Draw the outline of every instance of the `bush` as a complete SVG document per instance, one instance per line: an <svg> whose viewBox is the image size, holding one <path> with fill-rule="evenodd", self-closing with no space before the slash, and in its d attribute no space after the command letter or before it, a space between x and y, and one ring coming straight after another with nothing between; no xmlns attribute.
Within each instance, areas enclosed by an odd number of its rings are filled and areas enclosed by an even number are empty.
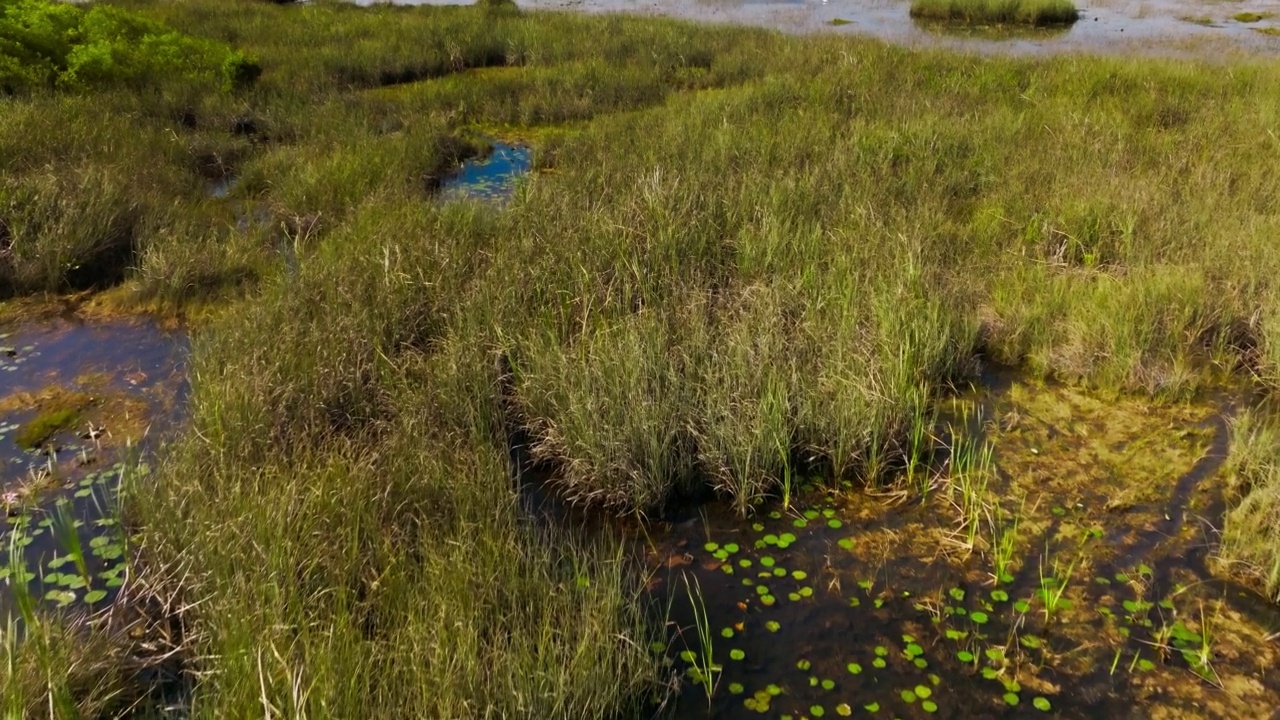
<svg viewBox="0 0 1280 720"><path fill-rule="evenodd" d="M232 52L222 63L221 71L224 91L233 91L252 85L262 73L262 69L259 63L239 52Z"/></svg>
<svg viewBox="0 0 1280 720"><path fill-rule="evenodd" d="M118 83L142 85L180 78L218 82L224 90L234 90L252 83L261 72L256 62L220 43L188 36L139 15L108 7L83 8L49 0L0 0L0 88L9 93L43 87L80 87Z"/></svg>

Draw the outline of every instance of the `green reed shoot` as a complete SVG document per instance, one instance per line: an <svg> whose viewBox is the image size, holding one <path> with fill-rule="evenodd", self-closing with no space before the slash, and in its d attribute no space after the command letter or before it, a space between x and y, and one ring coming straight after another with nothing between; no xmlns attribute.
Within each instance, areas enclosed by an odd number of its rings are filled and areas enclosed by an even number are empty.
<svg viewBox="0 0 1280 720"><path fill-rule="evenodd" d="M937 419L937 410L928 402L930 388L926 385L918 388L912 404L912 414L908 433L906 459L906 476L908 484L918 487L922 497L927 497L933 483L927 462L932 446L932 437L930 431Z"/></svg>
<svg viewBox="0 0 1280 720"><path fill-rule="evenodd" d="M694 676L704 688L707 698L709 708L714 693L721 667L714 662L713 647L713 638L715 633L705 606L705 602L698 579L694 575L690 584L690 574L684 573L683 577L687 596L693 612L695 628L701 652L692 654L691 665L694 671Z"/></svg>
<svg viewBox="0 0 1280 720"><path fill-rule="evenodd" d="M91 586L91 578L88 569L84 551L75 522L69 510L70 503L64 499L60 499L54 508L52 531L59 544L67 553L72 560L88 588Z"/></svg>
<svg viewBox="0 0 1280 720"><path fill-rule="evenodd" d="M1184 658L1195 672L1203 679L1216 686L1221 687L1221 681L1211 663L1213 659L1211 622L1204 612L1203 602L1199 608L1200 621L1199 636L1200 641L1195 649L1190 651L1184 651Z"/></svg>
<svg viewBox="0 0 1280 720"><path fill-rule="evenodd" d="M952 492L952 502L960 511L960 528L963 533L965 546L971 550L975 547L984 516L988 511L988 486L994 470L994 449L991 442L968 436L967 431L953 426L951 430L953 439L951 451L951 489L959 491L959 500L955 499ZM968 408L962 410L961 425L968 426Z"/></svg>
<svg viewBox="0 0 1280 720"><path fill-rule="evenodd" d="M793 480L792 468L788 450L779 439L777 443L780 465L782 469L781 485L783 510L789 510L792 496Z"/></svg>
<svg viewBox="0 0 1280 720"><path fill-rule="evenodd" d="M17 542L20 532L10 532L7 567L9 571L8 584L8 589L23 621L29 626L35 623L35 601L31 593L29 584L31 576L27 569L23 548Z"/></svg>
<svg viewBox="0 0 1280 720"><path fill-rule="evenodd" d="M1039 567L1041 588L1037 591L1044 605L1045 622L1048 623L1056 612L1068 606L1069 602L1063 597L1068 586L1074 568L1079 559L1078 555L1063 570L1055 559L1052 574L1045 575L1044 557L1042 554Z"/></svg>
<svg viewBox="0 0 1280 720"><path fill-rule="evenodd" d="M991 547L994 580L997 584L1013 582L1012 569L1017 549L1018 531L1025 506L1025 497L1019 510L1009 518L1002 518L1004 512L997 503L995 513L996 519L990 522L992 538Z"/></svg>

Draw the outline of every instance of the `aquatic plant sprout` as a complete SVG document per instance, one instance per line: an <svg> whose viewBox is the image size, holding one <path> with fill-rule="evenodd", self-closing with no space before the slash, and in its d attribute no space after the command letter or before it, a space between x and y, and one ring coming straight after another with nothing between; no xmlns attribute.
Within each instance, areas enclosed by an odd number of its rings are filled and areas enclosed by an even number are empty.
<svg viewBox="0 0 1280 720"><path fill-rule="evenodd" d="M699 644L700 652L687 651L681 656L689 662L692 676L698 684L703 686L709 707L722 669L714 661L713 633L711 629L711 620L708 615L700 584L696 576L682 573L687 597L694 614L694 627Z"/></svg>

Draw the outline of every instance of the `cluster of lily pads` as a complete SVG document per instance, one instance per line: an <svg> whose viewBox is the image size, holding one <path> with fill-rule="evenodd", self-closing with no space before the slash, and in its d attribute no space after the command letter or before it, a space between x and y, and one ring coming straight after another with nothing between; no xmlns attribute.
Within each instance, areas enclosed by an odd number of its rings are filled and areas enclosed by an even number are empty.
<svg viewBox="0 0 1280 720"><path fill-rule="evenodd" d="M6 519L0 538L0 591L10 594L24 593L41 598L60 608L78 602L93 605L105 602L124 581L126 554L126 539L118 520L105 510L109 498L115 495L125 464L119 463L107 469L87 474L51 502L21 507L20 513Z"/></svg>
<svg viewBox="0 0 1280 720"><path fill-rule="evenodd" d="M686 648L677 654L689 682L717 695L725 691L748 711L765 714L788 710L779 716L791 720L891 711L939 713L945 677L931 669L924 646L910 634L903 634L901 646L889 642L857 649L840 659L799 657L794 662L796 677L778 677L751 687L749 666L762 659L747 656L760 636L786 638L785 615L774 614L794 604L831 600L827 593L816 591L808 571L794 566L811 562L816 548L834 545L847 550L854 549L854 539L834 536L844 525L833 505L820 501L815 507L767 511L733 542L707 541L702 547L704 568L740 580L717 583L714 609L722 612L718 619L704 607L694 615L713 628L698 628L698 642L685 642ZM870 580L857 583L862 592L848 599L847 608L863 608L867 627L879 627L881 609L899 598L885 588L876 593ZM725 623L724 613L743 613L740 621ZM669 645L657 642L654 651L663 654ZM868 689L875 687L876 696L866 694ZM869 599L864 607L860 594ZM768 644L782 648L785 642ZM726 595L733 597L727 608Z"/></svg>
<svg viewBox="0 0 1280 720"><path fill-rule="evenodd" d="M970 592L960 586L948 588L936 605L916 603L916 609L928 612L950 646L953 656L971 673L998 684L1005 704L1018 706L1027 699L1017 674L1054 665L1056 656L1094 654L1096 667L1105 666L1103 654L1111 651L1096 642L1101 637L1118 637L1108 669L1111 676L1122 670L1132 673L1156 671L1159 661L1181 657L1189 669L1210 683L1216 683L1207 623L1203 617L1195 630L1182 619L1173 599L1187 589L1177 586L1171 596L1155 601L1143 597L1155 577L1151 568L1140 562L1134 569L1096 576L1091 583L1069 584L1069 573L1042 575L1037 586L1015 596L1013 588L999 585ZM1037 694L1030 699L1034 708L1047 711L1054 707L1049 698ZM1082 612L1067 618L1058 613L1079 605ZM1133 591L1134 597L1118 599L1121 589ZM1089 587L1104 589L1101 596Z"/></svg>
<svg viewBox="0 0 1280 720"><path fill-rule="evenodd" d="M943 705L974 701L994 703L1012 713L1057 711L1057 685L1040 679L1045 667L1068 673L1145 673L1180 663L1208 682L1217 685L1210 621L1184 616L1173 601L1187 589L1177 586L1169 597L1150 597L1158 582L1147 564L1104 571L1088 570L1113 552L1102 542L1108 533L1089 521L1085 505L1047 507L1052 517L1027 523L1048 533L1038 564L1026 537L1018 538L1027 505L1011 512L985 489L979 501L995 518L987 547L989 578L979 583L967 574L977 568L942 568L949 576L959 569L968 581L944 585L935 595L877 586L873 580L848 578L858 563L859 541L840 532L844 523L830 497L809 487L797 494L807 505L788 504L729 527L710 530L696 562L699 573L724 574L709 601L699 596L698 639L678 654L689 682L704 689L710 702L740 702L746 710L792 720L882 712L919 716L941 712ZM788 644L786 623L810 624L795 612L805 602L814 602L813 617L832 618L845 606L863 613L852 624L861 638L857 643L831 643L829 652ZM833 571L816 590L808 574L826 555ZM763 675L789 654L798 675ZM829 600L855 585L859 588L834 607ZM848 552L852 564L830 554L834 546ZM1050 543L1061 546L1058 557L1050 556ZM654 651L664 654L667 643L658 643ZM780 632L777 641L759 641Z"/></svg>
<svg viewBox="0 0 1280 720"><path fill-rule="evenodd" d="M722 617L710 614L707 623L714 626L706 635L720 663L710 663L711 648L687 645L679 655L688 679L724 701L723 692L740 699L745 709L763 714L789 710L780 717L796 719L888 711L904 714L936 714L961 679L966 700L974 694L973 680L992 682L992 700L1008 707L1050 712L1057 707L1052 694L1033 677L1064 654L1082 651L1081 629L1097 636L1098 615L1115 620L1119 636L1129 639L1132 629L1145 628L1146 634L1127 649L1130 670L1149 671L1156 668L1153 645L1180 655L1191 669L1206 679L1211 675L1203 635L1183 621L1155 622L1149 616L1151 608L1161 608L1171 617L1171 600L1156 602L1135 598L1116 600L1112 611L1089 586L1115 591L1115 586L1133 587L1140 596L1151 580L1152 570L1145 565L1090 581L1075 576L1080 559L1042 569L1038 576L1018 581L1006 571L983 586L951 586L938 593L939 602L923 602L911 592L881 587L864 578L841 604L869 613L854 626L872 628L914 624L921 632L902 632L901 643L879 636L874 645L839 651L846 675L828 669L835 657L820 657L823 673L806 657L794 661L801 677L769 677L752 684L748 666L770 665L760 658L749 664L743 641L750 632L784 633L785 616L769 616L789 604L831 599L814 589L808 571L793 566L811 563L834 546L857 555L857 541L838 532L845 525L833 505L822 501L805 509L771 510L748 526L715 534L734 538L729 541L708 540L700 567L737 579L744 589L732 590L738 583L718 584L716 592L733 596L732 607L719 595L714 602ZM1104 536L1101 528L1086 528L1077 550L1077 559ZM738 622L723 623L724 613L733 614L743 613ZM865 676L851 686L839 680ZM1070 511L1053 508L1055 517ZM826 603L814 612L829 613ZM1096 605L1097 614L1082 612ZM1079 605L1080 613L1066 613Z"/></svg>
<svg viewBox="0 0 1280 720"><path fill-rule="evenodd" d="M21 347L5 344L0 346L0 371L13 372L29 359L36 357L39 353L34 345L28 344ZM0 333L0 343L12 337L12 333Z"/></svg>
<svg viewBox="0 0 1280 720"><path fill-rule="evenodd" d="M1111 663L1111 673L1116 672L1129 652L1126 668L1130 671L1152 671L1157 667L1156 660L1167 662L1179 656L1191 671L1208 682L1216 684L1218 679L1211 665L1213 654L1210 628L1202 607L1197 629L1192 629L1183 618L1184 613L1174 601L1188 589L1177 585L1169 595L1158 600L1146 599L1140 591L1134 597L1120 600L1110 594L1098 603L1097 611L1119 636L1129 641L1128 647L1117 647ZM1152 569L1140 563L1132 572L1116 572L1112 578L1099 576L1094 580L1097 585L1145 588L1153 578Z"/></svg>

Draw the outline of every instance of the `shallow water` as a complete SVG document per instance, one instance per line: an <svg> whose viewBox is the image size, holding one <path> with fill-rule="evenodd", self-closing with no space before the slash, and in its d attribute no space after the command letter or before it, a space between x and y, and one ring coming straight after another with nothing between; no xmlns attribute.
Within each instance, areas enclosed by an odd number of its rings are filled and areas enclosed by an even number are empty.
<svg viewBox="0 0 1280 720"><path fill-rule="evenodd" d="M116 489L122 473L179 421L186 384L184 368L187 347L184 333L169 331L148 320L85 321L71 314L27 323L0 332L4 352L0 362L0 450L3 510L0 520L0 615L9 612L15 584L23 580L34 598L62 607L88 603L92 608L107 604L123 581L125 540L115 521ZM37 449L21 449L15 439L22 426L42 412L62 408L75 408L76 420L48 437ZM82 546L86 567L78 568L67 552L73 536ZM136 471L147 472L144 463Z"/></svg>
<svg viewBox="0 0 1280 720"><path fill-rule="evenodd" d="M459 169L445 178L442 183L440 193L443 199L468 199L500 202L510 199L514 193L518 180L529 172L532 164L532 152L528 146L495 142L489 154L463 162Z"/></svg>
<svg viewBox="0 0 1280 720"><path fill-rule="evenodd" d="M934 24L918 24L908 16L909 0L519 0L521 8L571 10L589 13L626 13L675 17L700 21L755 25L796 33L827 32L869 36L912 47L947 47L974 51L1027 54L1081 51L1121 54L1155 54L1215 57L1230 51L1270 55L1280 53L1280 36L1262 34L1258 28L1280 28L1280 3L1273 0L1246 0L1239 2L1203 0L1084 0L1078 3L1082 19L1066 30L1010 33L1002 30L945 30ZM1231 17L1245 11L1277 15L1255 23L1240 23ZM470 4L451 0L399 0L400 4ZM371 4L372 0L359 0L358 4Z"/></svg>
<svg viewBox="0 0 1280 720"><path fill-rule="evenodd" d="M211 198L218 199L224 199L228 198L239 182L239 178L234 175L227 175L210 181L208 191Z"/></svg>
<svg viewBox="0 0 1280 720"><path fill-rule="evenodd" d="M1225 405L1219 400L1168 408L1127 399L1099 398L1068 388L1015 384L956 401L967 408L942 421L934 434L943 439L976 429L994 451L986 503L971 538L962 522L962 479L945 453L903 493L876 497L849 488L835 493L809 488L791 508L763 507L748 520L710 506L649 531L650 595L673 615L663 654L682 681L676 718L807 717L1025 717L1047 711L1065 717L1182 717L1267 718L1280 703L1280 649L1270 637L1280 629L1280 609L1245 588L1212 577L1205 564L1222 508L1217 487L1226 444ZM698 677L707 655L698 631L698 613L706 612L714 689L710 701ZM1009 563L1002 572L995 563L1001 536L1010 538Z"/></svg>

